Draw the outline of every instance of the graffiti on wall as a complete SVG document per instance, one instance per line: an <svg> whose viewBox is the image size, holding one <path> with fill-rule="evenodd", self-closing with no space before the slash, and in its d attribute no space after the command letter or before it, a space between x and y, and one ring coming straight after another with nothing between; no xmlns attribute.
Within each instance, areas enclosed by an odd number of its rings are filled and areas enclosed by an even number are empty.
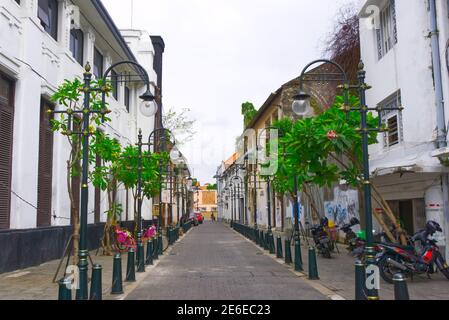
<svg viewBox="0 0 449 320"><path fill-rule="evenodd" d="M328 219L334 221L338 225L342 225L349 222L350 219L354 217L360 220L359 209L358 192L355 190L341 190L338 186L334 190L334 201L329 201L324 203L325 209L325 214Z"/></svg>

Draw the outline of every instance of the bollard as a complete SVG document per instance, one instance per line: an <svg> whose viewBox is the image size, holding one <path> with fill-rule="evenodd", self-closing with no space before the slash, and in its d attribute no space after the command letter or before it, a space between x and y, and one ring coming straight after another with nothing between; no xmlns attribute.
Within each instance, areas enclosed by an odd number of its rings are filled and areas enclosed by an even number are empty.
<svg viewBox="0 0 449 320"><path fill-rule="evenodd" d="M71 288L72 283L72 279L68 278L63 278L58 281L59 286L58 299L59 300L72 300L72 292L70 288Z"/></svg>
<svg viewBox="0 0 449 320"><path fill-rule="evenodd" d="M274 240L274 236L271 232L270 237L269 246L269 250L270 254L275 254L275 247Z"/></svg>
<svg viewBox="0 0 449 320"><path fill-rule="evenodd" d="M260 230L259 233L259 244L261 248L265 248L265 239L263 231L264 230Z"/></svg>
<svg viewBox="0 0 449 320"><path fill-rule="evenodd" d="M309 247L309 253L308 251L309 261L309 274L308 278L311 280L319 280L317 265L316 255L315 248L313 247Z"/></svg>
<svg viewBox="0 0 449 320"><path fill-rule="evenodd" d="M137 254L138 258L137 263L137 272L145 272L145 260L144 249L144 245L141 241L137 246Z"/></svg>
<svg viewBox="0 0 449 320"><path fill-rule="evenodd" d="M291 241L286 239L285 242L285 263L287 264L291 264L292 262L291 251L290 242Z"/></svg>
<svg viewBox="0 0 449 320"><path fill-rule="evenodd" d="M146 265L153 265L153 240L151 239L149 239L147 243L146 261L145 262Z"/></svg>
<svg viewBox="0 0 449 320"><path fill-rule="evenodd" d="M282 240L281 236L278 236L277 239L277 254L276 252L277 258L282 259L283 257L282 244Z"/></svg>
<svg viewBox="0 0 449 320"><path fill-rule="evenodd" d="M257 229L253 229L253 233L254 241L258 246L259 243L258 234L259 236L259 234Z"/></svg>
<svg viewBox="0 0 449 320"><path fill-rule="evenodd" d="M158 244L158 253L159 255L163 255L163 241L162 234L160 234Z"/></svg>
<svg viewBox="0 0 449 320"><path fill-rule="evenodd" d="M264 250L267 250L267 252L270 248L270 238L268 230L265 234L264 243Z"/></svg>
<svg viewBox="0 0 449 320"><path fill-rule="evenodd" d="M112 283L111 294L122 294L123 292L122 277L122 270L121 257L120 253L118 253L114 256L113 261L113 272Z"/></svg>
<svg viewBox="0 0 449 320"><path fill-rule="evenodd" d="M410 300L407 284L405 276L401 273L397 273L393 276L394 288L394 294L395 300Z"/></svg>
<svg viewBox="0 0 449 320"><path fill-rule="evenodd" d="M157 234L153 239L153 258L154 260L158 260L158 239Z"/></svg>
<svg viewBox="0 0 449 320"><path fill-rule="evenodd" d="M102 300L102 266L98 264L95 264L92 269L92 276L90 292L90 300Z"/></svg>
<svg viewBox="0 0 449 320"><path fill-rule="evenodd" d="M360 260L356 260L355 263L355 300L366 300L365 285L366 280L365 265Z"/></svg>
<svg viewBox="0 0 449 320"><path fill-rule="evenodd" d="M295 271L303 271L303 264L302 259L301 246L299 237L298 236L295 240Z"/></svg>
<svg viewBox="0 0 449 320"><path fill-rule="evenodd" d="M126 280L128 282L132 282L136 281L135 276L135 262L134 264L135 258L135 253L133 248L129 248L128 253L127 265Z"/></svg>

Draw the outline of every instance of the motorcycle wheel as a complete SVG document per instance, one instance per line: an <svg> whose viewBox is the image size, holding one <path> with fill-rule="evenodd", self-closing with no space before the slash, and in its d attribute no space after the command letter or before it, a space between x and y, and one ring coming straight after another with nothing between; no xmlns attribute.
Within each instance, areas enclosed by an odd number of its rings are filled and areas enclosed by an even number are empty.
<svg viewBox="0 0 449 320"><path fill-rule="evenodd" d="M449 267L447 267L447 265L444 259L440 253L436 259L435 262L438 268L445 277L449 280Z"/></svg>
<svg viewBox="0 0 449 320"><path fill-rule="evenodd" d="M331 259L331 251L330 251L328 246L323 246L321 250L320 249L322 256L323 254L323 257L330 259Z"/></svg>
<svg viewBox="0 0 449 320"><path fill-rule="evenodd" d="M384 281L385 281L390 284L393 284L393 278L395 274L402 271L393 267L388 264L387 259L390 258L394 260L396 260L394 256L392 255L384 255L380 260L378 264L380 275Z"/></svg>

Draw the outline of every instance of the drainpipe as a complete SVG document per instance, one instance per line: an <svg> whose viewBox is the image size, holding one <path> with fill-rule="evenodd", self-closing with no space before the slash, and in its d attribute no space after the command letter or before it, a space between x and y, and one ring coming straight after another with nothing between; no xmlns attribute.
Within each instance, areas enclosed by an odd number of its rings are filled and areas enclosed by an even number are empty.
<svg viewBox="0 0 449 320"><path fill-rule="evenodd" d="M439 37L439 33L437 25L437 19L436 0L429 0L430 14L430 31L431 45L433 69L435 88L436 114L437 128L437 140L438 148L442 148L447 147L447 137L445 120L444 103L441 66L440 52ZM442 174L442 183L444 207L444 218L446 226L445 229L446 245L445 252L446 258L449 257L449 210L449 177L447 173Z"/></svg>

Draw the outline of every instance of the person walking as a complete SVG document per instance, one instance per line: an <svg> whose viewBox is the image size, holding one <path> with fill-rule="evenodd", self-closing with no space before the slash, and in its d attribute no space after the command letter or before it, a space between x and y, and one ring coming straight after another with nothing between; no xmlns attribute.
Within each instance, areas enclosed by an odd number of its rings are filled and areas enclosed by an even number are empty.
<svg viewBox="0 0 449 320"><path fill-rule="evenodd" d="M211 221L214 222L215 222L215 216L213 212L211 215Z"/></svg>

